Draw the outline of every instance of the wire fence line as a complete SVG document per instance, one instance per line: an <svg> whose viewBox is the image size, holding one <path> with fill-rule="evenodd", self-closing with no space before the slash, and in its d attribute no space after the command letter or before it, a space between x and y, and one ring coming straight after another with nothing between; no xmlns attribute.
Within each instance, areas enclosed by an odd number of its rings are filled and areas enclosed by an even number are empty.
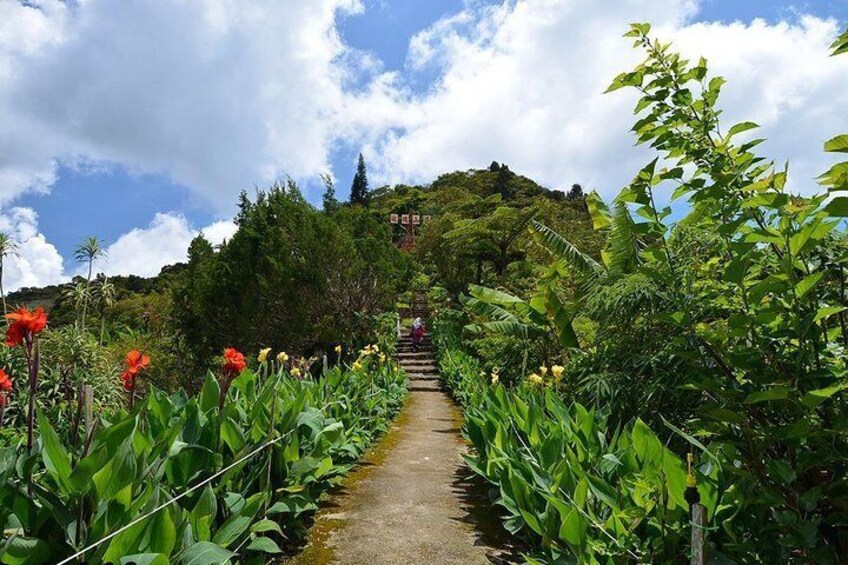
<svg viewBox="0 0 848 565"><path fill-rule="evenodd" d="M65 565L71 563L76 559L82 556L137 524L149 518L158 512L188 495L213 481L233 468L246 461L262 451L285 439L286 435L282 435L269 441L205 479L194 485L182 493L161 504L152 510L138 517L120 528L97 541L85 547L69 557L59 562L58 565Z"/></svg>

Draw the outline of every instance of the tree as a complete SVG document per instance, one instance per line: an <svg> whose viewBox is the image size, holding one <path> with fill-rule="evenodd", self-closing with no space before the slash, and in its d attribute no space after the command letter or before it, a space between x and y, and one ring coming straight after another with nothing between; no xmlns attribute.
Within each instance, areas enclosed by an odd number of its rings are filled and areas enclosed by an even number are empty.
<svg viewBox="0 0 848 565"><path fill-rule="evenodd" d="M586 197L580 184L574 183L571 188L566 195L567 200L574 200Z"/></svg>
<svg viewBox="0 0 848 565"><path fill-rule="evenodd" d="M501 196L503 200L509 199L512 193L512 189L511 182L513 175L506 164L502 164L497 172L498 175L496 181L496 190Z"/></svg>
<svg viewBox="0 0 848 565"><path fill-rule="evenodd" d="M7 307L5 294L3 286L3 275L4 259L9 256L17 256L17 243L10 235L0 231L0 299L2 299L3 314L7 313Z"/></svg>
<svg viewBox="0 0 848 565"><path fill-rule="evenodd" d="M358 204L367 207L369 198L368 189L367 171L365 162L362 154L360 152L358 160L357 171L353 179L350 197L351 204Z"/></svg>
<svg viewBox="0 0 848 565"><path fill-rule="evenodd" d="M335 189L332 177L328 174L325 173L320 175L326 189L322 198L324 212L331 213L337 210L339 203L335 195Z"/></svg>
<svg viewBox="0 0 848 565"><path fill-rule="evenodd" d="M107 310L115 305L117 301L117 289L107 276L101 274L98 279L93 291L101 320L99 344L102 346L104 342L106 319Z"/></svg>
<svg viewBox="0 0 848 565"><path fill-rule="evenodd" d="M95 237L88 237L75 249L74 256L78 263L87 264L87 275L85 289L85 295L82 302L82 310L80 320L80 328L85 329L85 321L90 292L90 287L93 271L93 264L96 259L105 257L106 251L101 245L100 241Z"/></svg>

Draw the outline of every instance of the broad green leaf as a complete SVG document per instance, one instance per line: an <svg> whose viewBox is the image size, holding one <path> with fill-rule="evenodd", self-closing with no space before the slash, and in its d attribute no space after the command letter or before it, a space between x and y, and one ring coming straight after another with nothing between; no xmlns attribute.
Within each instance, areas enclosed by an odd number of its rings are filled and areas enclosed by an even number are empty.
<svg viewBox="0 0 848 565"><path fill-rule="evenodd" d="M848 197L836 197L829 202L825 207L825 212L829 215L835 217L848 217Z"/></svg>
<svg viewBox="0 0 848 565"><path fill-rule="evenodd" d="M759 125L753 122L747 121L736 124L730 128L726 137L728 139L736 134L760 127Z"/></svg>
<svg viewBox="0 0 848 565"><path fill-rule="evenodd" d="M189 519L196 539L200 541L207 541L211 540L211 527L217 515L217 500L211 486L207 485L204 488L197 502L189 515Z"/></svg>
<svg viewBox="0 0 848 565"><path fill-rule="evenodd" d="M830 47L833 51L832 56L848 53L848 31L846 31L837 38Z"/></svg>
<svg viewBox="0 0 848 565"><path fill-rule="evenodd" d="M196 543L185 550L180 557L180 561L181 565L219 565L236 556L236 554L211 542L206 541L202 541Z"/></svg>
<svg viewBox="0 0 848 565"><path fill-rule="evenodd" d="M229 546L239 539L249 528L255 517L258 512L264 498L264 494L257 494L250 498L242 509L237 513L229 517L213 535L213 542L225 548Z"/></svg>
<svg viewBox="0 0 848 565"><path fill-rule="evenodd" d="M563 259L571 266L583 273L596 273L602 270L601 266L593 259L589 256L581 252L567 240L553 230L534 220L533 227L540 235L543 244L550 252Z"/></svg>
<svg viewBox="0 0 848 565"><path fill-rule="evenodd" d="M218 406L220 387L210 370L207 374L206 380L201 390L200 397L200 410L204 413Z"/></svg>
<svg viewBox="0 0 848 565"><path fill-rule="evenodd" d="M268 519L260 520L251 526L250 531L253 533L261 533L271 531L275 532L281 535L283 535L282 529L278 523Z"/></svg>
<svg viewBox="0 0 848 565"><path fill-rule="evenodd" d="M823 319L825 319L831 316L844 311L848 308L844 307L836 306L831 306L829 307L823 307L819 309L814 318L814 322L817 322Z"/></svg>
<svg viewBox="0 0 848 565"><path fill-rule="evenodd" d="M790 465L787 461L780 459L772 459L767 461L766 466L768 470L768 474L780 484L788 485L794 482L797 477L795 470Z"/></svg>
<svg viewBox="0 0 848 565"><path fill-rule="evenodd" d="M826 271L817 271L798 282L795 287L795 292L799 299L803 298L807 294L814 288L823 277Z"/></svg>
<svg viewBox="0 0 848 565"><path fill-rule="evenodd" d="M835 137L827 141L824 146L824 150L828 152L835 152L848 153L848 134L843 134Z"/></svg>
<svg viewBox="0 0 848 565"><path fill-rule="evenodd" d="M663 445L652 431L641 419L637 419L633 426L632 435L633 445L637 454L642 461L647 464L658 466L662 464L663 456Z"/></svg>
<svg viewBox="0 0 848 565"><path fill-rule="evenodd" d="M160 553L145 553L139 554L129 555L121 558L120 565L169 565L170 563L168 556Z"/></svg>
<svg viewBox="0 0 848 565"><path fill-rule="evenodd" d="M601 198L596 191L592 191L586 198L586 201L593 224L594 229L599 230L608 229L611 225L611 214L607 205Z"/></svg>
<svg viewBox="0 0 848 565"><path fill-rule="evenodd" d="M38 565L50 562L52 553L47 543L39 539L18 536L11 539L6 547L2 557L2 563L6 565Z"/></svg>
<svg viewBox="0 0 848 565"><path fill-rule="evenodd" d="M848 388L848 381L838 383L825 388L810 391L802 397L801 402L810 408L814 408L826 400L838 393Z"/></svg>
<svg viewBox="0 0 848 565"><path fill-rule="evenodd" d="M270 554L276 554L281 553L281 550L277 544L271 539L267 537L261 536L254 538L246 548L250 551L257 551Z"/></svg>
<svg viewBox="0 0 848 565"><path fill-rule="evenodd" d="M768 401L779 400L784 400L788 398L790 390L788 386L777 386L767 390L755 392L748 395L745 400L745 404L751 404Z"/></svg>
<svg viewBox="0 0 848 565"><path fill-rule="evenodd" d="M66 495L74 491L71 479L72 468L69 455L64 448L59 438L55 432L49 421L41 410L38 411L38 423L43 445L42 456L45 466L50 474L65 491Z"/></svg>

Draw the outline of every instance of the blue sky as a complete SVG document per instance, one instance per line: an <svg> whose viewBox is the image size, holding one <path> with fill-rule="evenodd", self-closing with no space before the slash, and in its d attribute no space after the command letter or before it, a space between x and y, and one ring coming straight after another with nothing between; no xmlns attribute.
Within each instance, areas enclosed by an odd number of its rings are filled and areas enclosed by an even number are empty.
<svg viewBox="0 0 848 565"><path fill-rule="evenodd" d="M312 202L319 202L321 189L316 181L319 170L330 169L336 177L338 193L344 197L348 192L357 154L362 149L370 159L376 180L428 180L428 176L455 167L483 166L493 158L525 165L512 167L550 185L578 182L615 185L626 172L606 179L593 164L609 157L612 145L598 142L598 155L587 155L567 178L556 169L557 152L545 146L534 151L514 135L529 135L528 139L544 137L544 118L533 132L526 123L504 141L491 123L504 118L513 122L511 111L526 116L546 112L557 100L544 100L544 89L555 89L560 86L540 62L538 75L549 82L538 92L526 91L526 105L515 110L510 105L523 102L524 89L490 103L500 114L482 115L464 128L478 127L473 144L463 140L444 123L431 124L431 117L454 102L451 96L453 85L464 80L485 83L486 72L474 73L473 61L481 61L491 47L491 60L503 61L504 68L519 68L530 56L521 55L527 40L500 39L478 30L475 37L463 37L468 32L467 22L431 28L438 22L464 12L472 23L499 26L520 38L520 26L536 20L524 17L534 9L532 1L523 7L492 2L452 0L366 0L359 9L349 0L326 0L334 17L299 7L279 16L285 19L304 17L304 28L316 26L316 38L329 31L338 35L341 45L323 38L332 54L317 63L331 71L305 87L318 93L332 76L341 52L345 76L327 107L320 108L315 119L297 130L305 139L286 140L268 149L270 142L256 143L257 151L269 151L264 161L253 163L243 157L239 163L246 171L274 169L277 173L294 171ZM100 0L91 0L80 9L89 11L90 27L85 27L83 18L60 7L44 8L41 14L58 28L89 30L98 54L88 55L93 48L85 43L87 30L77 34L83 39L51 41L34 25L27 31L27 19L16 29L0 27L0 77L5 64L30 67L18 86L21 92L0 93L0 111L6 99L34 132L29 136L8 133L21 153L20 171L41 170L27 150L29 144L57 164L46 182L40 176L41 190L27 189L25 183L4 198L0 187L0 217L13 207L33 210L37 215L37 231L46 244L55 247L63 261L64 276L73 271L72 249L84 236L97 235L111 245L133 229L145 230L159 213L182 217L192 230L229 218L238 191L261 183L254 178L235 174L217 183L216 169L226 170L231 149L253 144L256 127L232 132L236 140L230 146L216 147L196 154L216 156L204 165L182 162L164 147L157 153L158 142L146 140L146 125L156 126L166 142L178 137L185 127L203 128L206 120L202 115L185 124L179 124L184 110L191 107L190 96L205 95L205 90L194 91L192 60L189 56L167 79L186 74L185 86L178 80L161 95L173 100L185 88L188 102L167 112L150 111L139 125L122 113L121 103L109 88L126 88L131 99L140 87L118 68L129 60L139 65L139 77L149 71L154 77L163 60L157 54L158 45L145 45L114 64L104 64L102 26L106 18L114 18L118 25L132 25L133 14L121 14L121 4L108 6ZM670 17L668 25L680 27L683 46L703 40L704 34L698 31L697 22L722 24L721 31L741 43L760 33L774 43L774 49L764 51L758 57L772 57L778 69L785 66L779 59L792 57L791 50L782 50L777 43L802 38L821 50L822 36L834 30L801 23L801 14L834 19L844 26L848 19L848 2L832 0L785 2L762 0L701 0L696 13L686 13L685 0L662 0L679 9L684 26ZM241 125L255 120L259 127L267 126L267 119L278 119L285 129L289 123L297 123L308 100L294 100L288 110L289 97L297 98L286 90L286 79L267 87L278 89L282 117L276 116L273 103L264 116L252 116L249 101L207 134L173 141L177 151L205 141L204 137L227 137L229 124ZM601 22L618 18L609 29L623 29L626 17L642 19L638 8L624 14L612 1L598 3L610 6L596 9L591 2L576 0L574 9L564 0L562 11L573 9L577 20L584 11L586 21ZM339 98L349 98L342 112L361 112L351 121L353 133L335 135L336 122L312 141L310 124L320 125ZM43 69L27 63L32 54L8 51L4 60L3 46L17 41L12 34L29 32L48 46L37 62ZM820 116L825 93L821 93L820 100L805 92L805 102L799 106L797 92L791 92L775 111ZM578 61L568 62L572 49L566 45L562 54L558 54L553 39L541 35L539 50L574 66L568 80L586 81ZM53 68L70 59L82 60L81 71L54 78ZM66 131L44 149L39 134L56 122ZM0 181L6 166L9 178L20 179L18 163L5 159L0 145ZM223 91L211 102L229 110L240 104L239 97ZM253 52L250 45L225 45L220 53L264 53L262 43ZM731 28L734 21L749 26L756 17L768 22L764 28L746 30L747 36ZM416 34L428 29L433 31L412 54L414 61L410 60L409 42ZM160 105L154 84L150 94L140 94L141 104ZM227 69L228 58L222 55L221 73L242 72L234 54L232 69ZM43 100L45 91L68 91L68 99ZM414 149L431 162L425 167L409 156ZM663 16L645 0L645 18ZM128 51L149 40L142 27L137 45L128 41ZM456 102L468 105L469 113L489 111L473 102ZM509 48L495 49L489 45L498 41L514 41ZM321 151L309 151L310 143L326 151L326 157L310 157ZM181 54L196 45L174 41ZM101 96L96 107L85 106L85 98ZM381 90L375 88L379 77L392 77ZM105 86L87 89L87 81L102 81ZM166 14L176 33L180 14L176 18ZM103 75L114 71L117 78L106 82ZM284 54L289 44L272 44ZM42 282L38 276L27 278L21 273L21 280ZM728 73L741 72L731 63L727 63ZM26 88L36 93L22 102ZM300 151L305 155L288 159L288 154ZM623 123L620 134L625 137L628 124ZM246 41L247 33L230 41ZM780 28L781 22L789 22L790 30ZM7 3L0 10L10 10L16 9ZM572 124L559 125L558 133ZM440 142L433 150L430 139ZM167 38L160 48L169 49ZM827 82L838 80L827 74ZM251 90L249 81L241 88ZM528 52L537 50L527 43ZM809 81L818 85L816 76ZM805 156L799 158L803 168ZM619 40L612 34L609 41Z"/></svg>

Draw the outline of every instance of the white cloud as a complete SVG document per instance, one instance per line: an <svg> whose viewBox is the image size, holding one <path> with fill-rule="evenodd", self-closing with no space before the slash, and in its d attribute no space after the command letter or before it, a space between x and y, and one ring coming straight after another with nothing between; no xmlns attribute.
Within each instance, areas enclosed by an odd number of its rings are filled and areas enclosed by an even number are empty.
<svg viewBox="0 0 848 565"><path fill-rule="evenodd" d="M113 243L107 247L106 259L97 262L96 270L111 275L127 275L132 274L148 277L157 275L163 266L187 260L187 250L192 239L201 232L214 245L219 244L233 235L237 229L234 223L227 221L219 221L199 230L194 230L184 216L176 213L158 213L147 227L134 229L122 235Z"/></svg>
<svg viewBox="0 0 848 565"><path fill-rule="evenodd" d="M0 231L9 235L17 243L16 254L5 258L4 262L3 281L4 289L8 292L24 287L39 286L59 283L64 280L62 262L62 258L57 250L38 230L38 218L36 212L30 208L15 207L8 209L0 209Z"/></svg>
<svg viewBox="0 0 848 565"><path fill-rule="evenodd" d="M633 138L628 132L635 120L632 112L636 98L633 92L602 94L613 77L642 58L621 35L630 21L653 21L656 36L674 42L688 57L707 56L713 73L724 75L729 81L720 104L725 110L726 125L750 118L764 125L760 133L771 139L762 149L779 162L790 159L795 188L813 190L812 178L827 167L828 158L821 152L822 141L834 133L848 130L848 114L842 111L848 101L848 57L829 58L828 46L838 30L836 22L810 16L770 25L758 19L748 24L692 23L698 4L684 0L527 0L490 7L471 7L424 30L411 40L409 68L435 67L441 72L437 84L422 96L403 92L401 78L388 74L363 98L350 101L351 112L368 144L373 178L392 181L426 181L447 170L483 167L495 158L549 186L563 187L579 181L610 196L617 192L647 160L647 150L633 147Z"/></svg>
<svg viewBox="0 0 848 565"><path fill-rule="evenodd" d="M0 116L0 203L26 190L45 190L55 181L57 162L72 164L79 159L119 163L140 171L165 174L191 188L222 209L229 209L238 190L288 173L297 178L328 169L327 156L346 79L357 63L338 37L335 26L337 14L361 10L358 0L261 0L249 3L226 0L112 2L108 0L0 2Z"/></svg>
<svg viewBox="0 0 848 565"><path fill-rule="evenodd" d="M106 259L98 261L95 266L95 272L103 272L110 275L125 275L132 274L149 277L157 275L163 266L187 260L187 249L192 239L201 233L215 246L232 237L238 227L231 221L218 221L200 229L193 228L185 217L175 212L157 214L147 227L134 229L122 235L113 243L107 247ZM0 210L0 231L9 235L16 243L16 254L4 259L3 286L7 293L26 287L36 287L67 282L74 275L85 275L82 268L70 273L64 271L62 258L55 246L39 231L38 216L32 208L15 207Z"/></svg>

